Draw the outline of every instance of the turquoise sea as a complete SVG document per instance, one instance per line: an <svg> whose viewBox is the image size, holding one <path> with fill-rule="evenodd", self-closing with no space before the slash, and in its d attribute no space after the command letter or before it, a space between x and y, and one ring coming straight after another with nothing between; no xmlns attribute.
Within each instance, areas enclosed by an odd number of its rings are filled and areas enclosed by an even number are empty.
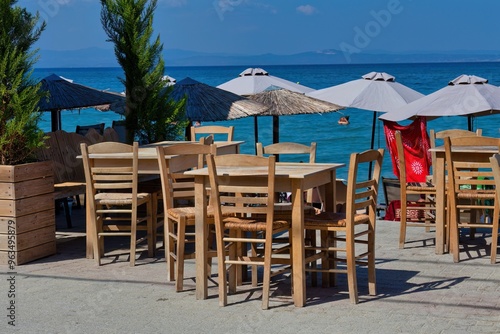
<svg viewBox="0 0 500 334"><path fill-rule="evenodd" d="M476 75L488 79L490 84L500 86L500 62L482 63L380 64L285 66L261 66L271 74L316 89L324 88L360 78L364 74L374 71L379 72L386 72L396 77L396 81L424 94L429 94L447 85L448 82L462 74ZM350 124L346 126L338 125L337 121L342 115L338 113L330 113L311 115L280 116L280 141L295 141L307 144L313 141L317 142L317 162L339 162L348 163L350 153L369 149L373 112L364 110L346 109L341 112L350 116ZM35 70L34 75L38 80L53 73L73 80L78 83L100 89L107 89L119 92L123 91L123 86L118 78L123 76L120 68L45 68ZM259 66L218 66L214 67L167 67L166 74L178 80L188 77L210 85L217 86L235 77L248 67ZM62 128L67 131L74 131L76 126L104 122L110 127L112 121L122 117L112 112L100 112L93 109L85 109L78 111L62 111ZM218 122L222 125L235 125L235 139L245 141L241 149L242 153L254 153L253 117L238 120ZM482 128L484 136L500 136L500 114L474 118L474 128ZM463 117L446 117L427 122L428 129L462 128L467 130L467 119ZM272 117L259 117L259 139L266 145L272 143ZM375 147L386 147L380 120L375 137ZM384 161L383 176L393 177L391 159L387 155ZM44 113L44 120L41 125L44 131L50 131L50 113ZM347 177L347 167L339 170L339 178Z"/></svg>

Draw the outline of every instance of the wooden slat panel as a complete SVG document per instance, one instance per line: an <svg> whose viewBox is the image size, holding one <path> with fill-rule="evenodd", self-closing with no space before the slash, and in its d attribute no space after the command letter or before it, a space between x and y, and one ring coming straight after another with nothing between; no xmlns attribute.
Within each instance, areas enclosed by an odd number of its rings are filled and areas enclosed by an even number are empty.
<svg viewBox="0 0 500 334"><path fill-rule="evenodd" d="M13 249L9 248L8 239L8 235L4 234L0 234L0 251L9 251L7 250L21 251L36 246L50 242L55 242L55 225L51 225L53 226L48 226L34 230L25 233L17 234L15 237L15 244Z"/></svg>
<svg viewBox="0 0 500 334"><path fill-rule="evenodd" d="M15 265L19 265L38 259L55 254L56 252L56 242L48 242L48 243L35 246L25 250L17 252L15 252L16 257L15 260ZM0 251L0 264L7 264L9 259L8 258L8 251Z"/></svg>
<svg viewBox="0 0 500 334"><path fill-rule="evenodd" d="M9 221L14 221L15 232L20 234L23 233L41 228L55 224L55 214L53 209L49 209L51 210L47 210L20 217L0 217L0 234L8 234L8 225Z"/></svg>
<svg viewBox="0 0 500 334"><path fill-rule="evenodd" d="M54 208L54 196L52 192L48 194L26 198L19 200L0 200L0 216L14 217L15 216L23 216L34 212L38 212Z"/></svg>
<svg viewBox="0 0 500 334"><path fill-rule="evenodd" d="M6 182L0 182L0 199L18 199L35 196L42 194L52 193L54 190L54 183L52 177L46 177L48 178L43 178L19 182L14 183Z"/></svg>

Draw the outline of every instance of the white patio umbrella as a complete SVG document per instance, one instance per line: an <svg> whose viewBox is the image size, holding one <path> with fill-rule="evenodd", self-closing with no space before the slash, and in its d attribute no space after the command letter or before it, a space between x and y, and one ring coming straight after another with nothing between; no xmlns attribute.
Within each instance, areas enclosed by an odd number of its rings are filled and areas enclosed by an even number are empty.
<svg viewBox="0 0 500 334"><path fill-rule="evenodd" d="M228 81L216 87L244 96L256 94L261 92L272 86L283 88L294 92L305 93L314 91L314 89L271 75L266 71L261 68L248 68L240 73L238 77Z"/></svg>
<svg viewBox="0 0 500 334"><path fill-rule="evenodd" d="M271 75L266 71L261 68L248 68L240 73L238 77L228 81L216 87L243 96L249 96L263 92L269 89L269 87L282 88L292 92L301 93L303 94L314 91L314 89ZM254 118L254 127L255 141L258 142L258 127L257 114ZM279 126L277 117L273 117L273 129L277 129ZM277 141L277 137L273 135L273 142Z"/></svg>
<svg viewBox="0 0 500 334"><path fill-rule="evenodd" d="M346 107L373 111L373 118L371 142L370 148L374 149L374 141L377 112L388 112L423 97L424 95L408 87L396 82L395 77L384 72L371 72L362 76L362 78L338 85L306 93L306 95L340 105Z"/></svg>
<svg viewBox="0 0 500 334"><path fill-rule="evenodd" d="M472 117L500 113L500 88L494 85L488 84L488 80L483 78L472 75L462 75L448 83L448 85L441 89L422 98L401 107L392 109L378 118L384 120L399 121L416 117L417 116L425 116L429 119L446 116L468 116L468 128L472 131Z"/></svg>

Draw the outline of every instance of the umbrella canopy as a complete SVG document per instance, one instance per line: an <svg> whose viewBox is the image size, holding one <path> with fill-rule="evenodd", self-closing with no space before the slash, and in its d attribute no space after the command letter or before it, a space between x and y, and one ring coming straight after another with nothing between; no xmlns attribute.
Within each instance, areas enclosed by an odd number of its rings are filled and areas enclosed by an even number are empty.
<svg viewBox="0 0 500 334"><path fill-rule="evenodd" d="M397 82L394 76L383 72L372 72L363 75L361 79L354 80L346 83L308 93L306 95L347 107L373 111L374 113L373 117L371 147L373 150L377 112L386 112L405 105L424 96L424 95L412 89Z"/></svg>
<svg viewBox="0 0 500 334"><path fill-rule="evenodd" d="M175 84L177 80L174 78L168 75L164 75L162 78L165 83L166 86L174 85Z"/></svg>
<svg viewBox="0 0 500 334"><path fill-rule="evenodd" d="M240 73L238 77L224 83L218 86L217 87L239 95L250 95L262 92L271 86L275 86L287 89L295 92L306 93L314 91L314 89L277 77L271 75L266 71L260 68L248 68Z"/></svg>
<svg viewBox="0 0 500 334"><path fill-rule="evenodd" d="M268 109L268 107L260 103L230 92L199 82L188 77L176 83L170 94L171 98L178 101L187 96L186 109L186 115L189 120L194 121L218 121L234 119L260 114Z"/></svg>
<svg viewBox="0 0 500 334"><path fill-rule="evenodd" d="M220 85L217 87L231 92L240 95L249 97L255 94L263 92L270 87L278 87L286 90L303 94L314 91L314 89L277 77L271 75L266 71L261 68L248 68L240 73L238 77ZM273 143L279 142L279 125L277 117L273 117ZM254 116L254 126L255 142L258 142L258 125L257 116ZM300 95L305 99L305 95ZM301 112L294 111L294 113L299 113ZM272 105L273 103L268 104Z"/></svg>
<svg viewBox="0 0 500 334"><path fill-rule="evenodd" d="M425 116L432 119L433 118L444 116L469 116L469 129L472 129L471 116L478 116L487 115L500 112L500 88L490 84L486 79L472 75L462 75L449 82L447 86L437 91L399 108L394 108L389 112L379 117L381 119L395 121L399 121L420 116Z"/></svg>
<svg viewBox="0 0 500 334"><path fill-rule="evenodd" d="M61 129L61 123L60 110L88 108L105 105L125 100L121 94L100 90L74 83L73 81L54 74L53 74L41 80L41 91L49 92L49 97L41 99L38 105L41 111L51 111L51 120L52 132Z"/></svg>
<svg viewBox="0 0 500 334"><path fill-rule="evenodd" d="M279 142L279 116L287 115L319 113L335 111L344 108L335 104L310 97L307 96L302 93L292 91L275 86L271 86L259 93L247 96L252 100L257 101L269 107L269 109L260 115L269 115L273 116L273 143ZM257 137L255 141L259 141Z"/></svg>

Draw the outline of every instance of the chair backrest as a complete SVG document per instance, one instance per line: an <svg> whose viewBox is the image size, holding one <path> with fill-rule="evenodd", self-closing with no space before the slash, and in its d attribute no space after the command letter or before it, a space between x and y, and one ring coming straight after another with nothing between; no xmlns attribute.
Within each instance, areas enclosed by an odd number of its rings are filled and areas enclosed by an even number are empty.
<svg viewBox="0 0 500 334"><path fill-rule="evenodd" d="M404 195L406 192L407 181L406 172L406 163L403 144L402 137L400 131L396 131L395 136L397 151L398 162L399 178L401 187L401 191Z"/></svg>
<svg viewBox="0 0 500 334"><path fill-rule="evenodd" d="M118 133L112 128L109 127L104 130L103 138L104 136L103 140L106 141L120 142L120 139Z"/></svg>
<svg viewBox="0 0 500 334"><path fill-rule="evenodd" d="M215 140L216 135L223 135L227 138L226 139L221 141L233 141L234 130L234 126L227 126L229 127L222 126L213 125L209 126L201 126L197 127L193 126L191 128L191 141L197 141L197 139L196 135L198 134L213 135Z"/></svg>
<svg viewBox="0 0 500 334"><path fill-rule="evenodd" d="M491 164L494 182L495 182L495 189L500 190L500 154L496 153L497 154L493 154L493 156L489 158ZM496 191L497 196L496 200L500 203L500 191Z"/></svg>
<svg viewBox="0 0 500 334"><path fill-rule="evenodd" d="M87 185L91 186L93 197L98 192L115 192L113 193L130 192L132 195L132 207L137 207L138 171L138 143L134 141L133 145L129 145L115 142L102 142L89 146L85 143L81 143L81 149ZM91 156L97 153L132 153L132 158L128 164L120 164L113 166L100 166L96 161L97 159ZM86 199L90 201L92 209L94 204L93 199Z"/></svg>
<svg viewBox="0 0 500 334"><path fill-rule="evenodd" d="M453 151L453 147L466 146L497 146L500 150L500 138L477 136L471 136L469 137L457 137L453 138L447 137L444 138L445 153L446 164L448 173L448 192L450 200L450 207L457 208L458 200L454 194L461 192L469 192L472 194L478 190L483 189L494 189L495 183L491 160L479 157L477 159L471 158L470 154L465 160L458 152Z"/></svg>
<svg viewBox="0 0 500 334"><path fill-rule="evenodd" d="M98 123L100 124L87 125L81 126L83 125L77 125L76 128L75 132L80 135L85 136L90 129L94 129L95 130L102 136L104 133L104 131L105 123Z"/></svg>
<svg viewBox="0 0 500 334"><path fill-rule="evenodd" d="M453 138L458 137L478 136L482 136L482 129L477 129L476 131L472 131L461 129L449 129L441 131L435 132L432 128L429 133L430 145L431 148L435 148L445 137L449 137ZM432 173L434 176L435 172L434 170L436 163L436 153L432 151L431 155L432 163Z"/></svg>
<svg viewBox="0 0 500 334"><path fill-rule="evenodd" d="M349 168L347 183L346 206L346 217L347 221L353 221L355 214L361 212L369 214L371 223L375 223L376 215L380 177L381 173L384 153L384 149L369 150L359 153L352 153L350 157ZM372 165L372 172L369 177L365 171ZM364 171L361 173L358 171Z"/></svg>
<svg viewBox="0 0 500 334"><path fill-rule="evenodd" d="M261 157L253 155L241 154L228 154L219 156L207 155L207 161L211 192L211 198L215 213L215 219L216 223L221 223L222 217L221 204L224 203L224 212L231 213L243 217L254 215L261 217L266 217L266 230L271 232L274 218L275 186L275 168L276 162L274 156L266 157ZM254 177L251 181L245 175L244 168L257 169L262 170L263 177ZM241 168L241 176L228 176L223 174L224 167L237 167ZM218 228L224 231L223 227L219 224Z"/></svg>
<svg viewBox="0 0 500 334"><path fill-rule="evenodd" d="M175 200L182 199L193 199L195 195L194 188L194 179L191 177L183 177L179 170L172 170L170 160L165 156L174 155L182 155L184 159L183 168L202 168L205 164L205 156L209 154L217 155L217 148L215 144L191 143L184 143L167 146L157 146L157 153L162 189L164 196L164 205L166 209L174 207Z"/></svg>
<svg viewBox="0 0 500 334"><path fill-rule="evenodd" d="M116 132L118 134L119 142L126 143L126 131L125 120L114 120L112 123L112 127Z"/></svg>
<svg viewBox="0 0 500 334"><path fill-rule="evenodd" d="M264 146L259 141L256 145L257 156L272 155L301 155L305 154L309 155L308 163L315 163L316 155L316 143L312 142L310 146L298 143L290 142L282 142Z"/></svg>

